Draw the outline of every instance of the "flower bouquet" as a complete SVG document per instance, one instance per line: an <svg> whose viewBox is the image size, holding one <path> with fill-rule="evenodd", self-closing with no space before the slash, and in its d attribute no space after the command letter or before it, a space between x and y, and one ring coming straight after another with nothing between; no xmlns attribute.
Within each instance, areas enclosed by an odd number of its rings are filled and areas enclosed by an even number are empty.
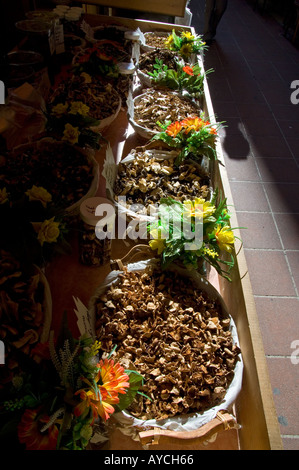
<svg viewBox="0 0 299 470"><path fill-rule="evenodd" d="M193 54L198 54L204 52L208 47L204 41L202 40L202 36L198 35L194 35L190 32L183 31L178 35L173 29L172 33L167 38L165 42L166 48L171 49L169 50L176 51L185 61L190 61Z"/></svg>
<svg viewBox="0 0 299 470"><path fill-rule="evenodd" d="M181 120L172 121L165 121L165 123L157 122L162 130L152 137L152 140L160 140L166 143L169 147L181 149L180 153L177 159L177 165L180 165L183 160L187 157L200 161L202 154L212 160L216 160L217 156L215 145L218 127L223 123L218 123L216 127L209 122L204 120L204 116L202 112L200 116L194 115Z"/></svg>
<svg viewBox="0 0 299 470"><path fill-rule="evenodd" d="M3 201L0 205L0 215L6 222L5 226L2 228L0 236L1 247L15 254L18 260L22 260L24 264L43 266L57 253L69 253L71 248L66 238L69 230L67 224L67 217L65 211L53 203L52 196L44 187L33 185L29 189L22 194L17 195L8 193L6 187L0 189L0 197Z"/></svg>
<svg viewBox="0 0 299 470"><path fill-rule="evenodd" d="M152 81L155 85L165 87L177 91L181 93L186 92L191 97L197 99L201 99L204 93L204 81L207 74L212 72L212 68L203 74L201 70L201 67L197 64L193 66L178 63L176 69L171 69L160 60L157 59L155 64L153 65L154 71L152 72L148 72L148 75L152 77Z"/></svg>
<svg viewBox="0 0 299 470"><path fill-rule="evenodd" d="M108 439L105 426L111 415L127 406L134 397L143 381L141 375L131 370L126 370L111 358L109 354L100 358L101 342L84 333L79 339L74 339L68 329L64 327L56 340L51 333L49 342L43 345L37 344L35 348L35 358L39 359L38 363L33 360L27 364L28 368L23 374L16 376L8 388L1 392L1 421L4 438L8 439L8 447L15 439L18 445L27 450L83 450L90 446L93 440L98 443ZM10 428L11 434L7 433Z"/></svg>
<svg viewBox="0 0 299 470"><path fill-rule="evenodd" d="M172 262L178 262L188 269L201 269L204 261L215 268L220 275L230 280L229 274L234 265L234 248L235 236L229 224L230 217L225 198L217 203L218 191L216 190L210 202L200 197L180 202L170 198L161 199L156 217L148 223L148 230L151 239L148 243L161 259L161 267L166 270ZM229 255L229 259L224 259L223 253Z"/></svg>

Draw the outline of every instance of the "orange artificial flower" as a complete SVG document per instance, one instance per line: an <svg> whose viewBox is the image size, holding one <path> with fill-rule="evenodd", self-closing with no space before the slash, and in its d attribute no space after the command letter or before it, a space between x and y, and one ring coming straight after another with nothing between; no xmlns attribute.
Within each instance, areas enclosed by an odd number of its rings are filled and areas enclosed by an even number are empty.
<svg viewBox="0 0 299 470"><path fill-rule="evenodd" d="M110 393L116 392L122 394L126 393L126 388L130 387L129 386L129 377L124 371L124 369L119 363L115 364L113 360L104 359L106 360L101 360L99 364L100 368L99 373L101 382L103 383L103 387Z"/></svg>
<svg viewBox="0 0 299 470"><path fill-rule="evenodd" d="M217 135L217 132L215 128L211 128L210 130L210 134L215 135Z"/></svg>
<svg viewBox="0 0 299 470"><path fill-rule="evenodd" d="M42 432L40 431L48 421L49 417L45 415L39 416L40 408L36 409L27 409L24 413L20 422L18 425L18 436L20 443L25 444L26 446L26 450L56 450L56 448L59 431L55 424L51 425L46 431Z"/></svg>
<svg viewBox="0 0 299 470"><path fill-rule="evenodd" d="M182 127L181 123L177 121L172 123L167 127L166 132L167 134L172 137L176 137L179 132L181 131Z"/></svg>
<svg viewBox="0 0 299 470"><path fill-rule="evenodd" d="M187 134L192 130L197 131L202 127L204 123L202 119L197 116L193 117L189 117L181 121L182 127L186 128L185 129L185 134Z"/></svg>
<svg viewBox="0 0 299 470"><path fill-rule="evenodd" d="M183 69L184 72L191 76L194 76L193 69L192 67L188 66L184 66Z"/></svg>
<svg viewBox="0 0 299 470"><path fill-rule="evenodd" d="M92 413L93 419L96 419L99 415L105 422L114 411L114 407L110 405L117 404L119 401L118 394L124 394L129 386L129 376L124 372L124 368L119 364L115 364L112 359L106 359L98 364L99 369L95 379L96 387L86 379L81 379L89 386L89 390L82 389L77 391L75 395L79 395L82 401L75 407L74 412L75 416L79 416L88 408L90 408Z"/></svg>
<svg viewBox="0 0 299 470"><path fill-rule="evenodd" d="M119 399L117 395L110 396L105 388L100 386L96 392L92 390L87 391L82 389L75 393L75 396L79 394L81 401L74 409L74 416L81 416L85 411L89 407L93 418L92 425L94 421L99 415L105 422L114 411L114 407L111 405L118 403ZM85 381L90 386L92 386L91 382Z"/></svg>

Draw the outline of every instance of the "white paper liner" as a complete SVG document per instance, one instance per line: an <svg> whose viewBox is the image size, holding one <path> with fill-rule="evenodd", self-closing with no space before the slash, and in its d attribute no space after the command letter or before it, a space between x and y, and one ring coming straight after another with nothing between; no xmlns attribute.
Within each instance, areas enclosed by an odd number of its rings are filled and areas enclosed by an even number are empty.
<svg viewBox="0 0 299 470"><path fill-rule="evenodd" d="M147 420L143 420L136 418L129 414L126 410L113 414L113 416L120 426L120 431L124 434L129 436L134 440L139 440L139 432L157 427L174 431L182 431L186 432L195 430L214 419L219 411L224 410L229 411L232 407L242 387L243 367L243 361L240 353L240 359L236 364L234 371L234 377L227 391L222 403L207 410L201 413L196 413L180 415L163 420L158 420L153 419ZM195 271L188 271L177 266L172 266L168 270L174 271L185 277L192 279L196 286L206 292L210 298L219 300L223 310L230 318L231 322L230 327L234 344L239 345L237 330L234 322L231 316L229 315L223 299L219 293L205 278ZM122 271L112 271L104 280L90 300L89 309L91 318L95 318L95 302L118 278ZM145 267L158 265L159 261L152 259L150 260L128 264L127 269L132 272L143 271L147 268Z"/></svg>

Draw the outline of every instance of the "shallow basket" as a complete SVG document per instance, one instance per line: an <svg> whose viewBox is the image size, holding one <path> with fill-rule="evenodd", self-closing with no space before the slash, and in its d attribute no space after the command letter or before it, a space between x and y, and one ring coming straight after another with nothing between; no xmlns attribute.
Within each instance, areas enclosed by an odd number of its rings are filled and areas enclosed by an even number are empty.
<svg viewBox="0 0 299 470"><path fill-rule="evenodd" d="M201 413L193 413L181 415L158 421L154 419L146 420L137 419L128 412L126 410L118 413L114 413L113 417L117 424L120 431L131 438L135 441L140 441L142 445L153 444L158 444L159 437L163 436L169 439L181 439L185 441L189 439L200 439L205 440L222 429L230 429L238 426L234 416L231 414L234 403L242 387L243 365L241 353L234 369L234 377L231 383L227 389L226 394L222 403L207 410ZM230 327L233 339L235 345L239 345L237 330L234 321L228 313L225 303L216 288L206 279L196 272L186 270L174 265L167 270L174 271L185 277L188 277L195 286L205 292L211 299L218 300L225 315L230 318ZM117 283L119 275L123 273L124 265L122 260L118 260L113 264L118 267L109 274L98 288L90 300L89 307L89 311L92 318L95 319L95 305L96 301L112 284ZM127 264L127 270L143 273L148 266L158 266L156 259L149 259L147 260ZM133 252L132 258L137 254L142 254L144 246L137 250L138 245Z"/></svg>
<svg viewBox="0 0 299 470"><path fill-rule="evenodd" d="M67 215L71 216L78 215L81 203L87 198L92 197L96 194L98 188L99 174L99 166L97 162L94 157L94 151L92 150L82 149L76 146L76 151L82 155L86 160L87 164L91 167L92 171L92 177L90 186L86 194L77 201L72 204L64 209ZM45 137L35 142L20 145L14 148L12 152L12 156L23 150L34 147L38 148L40 146L46 143L53 147L53 152L55 152L55 146L58 142L59 145L61 142L49 137ZM67 180L60 184L68 185ZM38 185L38 181L33 181L32 184ZM65 144L67 146L71 144Z"/></svg>
<svg viewBox="0 0 299 470"><path fill-rule="evenodd" d="M130 94L127 100L128 114L128 118L129 122L132 126L136 133L145 139L149 140L154 136L160 132L160 131L148 128L137 123L135 119L135 107L146 98L147 92L138 95L134 97ZM166 93L175 95L187 100L194 105L194 113L200 114L201 110L200 106L193 100L175 91L167 89L163 89ZM158 90L162 92L162 89Z"/></svg>

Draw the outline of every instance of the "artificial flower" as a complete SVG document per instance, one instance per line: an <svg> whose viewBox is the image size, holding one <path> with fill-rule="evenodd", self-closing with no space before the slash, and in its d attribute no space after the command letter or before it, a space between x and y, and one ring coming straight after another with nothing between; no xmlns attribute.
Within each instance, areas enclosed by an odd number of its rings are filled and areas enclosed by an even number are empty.
<svg viewBox="0 0 299 470"><path fill-rule="evenodd" d="M88 106L81 101L76 101L78 102L73 102L71 103L71 107L69 113L72 114L80 114L84 116L88 115L89 110L90 110L89 106Z"/></svg>
<svg viewBox="0 0 299 470"><path fill-rule="evenodd" d="M172 137L176 137L179 132L180 132L182 128L182 124L181 126L180 122L177 121L172 123L167 127L166 132L167 134Z"/></svg>
<svg viewBox="0 0 299 470"><path fill-rule="evenodd" d="M193 33L186 31L187 32L183 31L182 30L181 37L181 38L186 39L189 41L193 41L195 39L194 35L191 34Z"/></svg>
<svg viewBox="0 0 299 470"><path fill-rule="evenodd" d="M220 250L223 250L228 252L232 252L233 250L234 239L234 235L232 231L229 226L227 226L221 227L219 224L216 228L215 235L216 240Z"/></svg>
<svg viewBox="0 0 299 470"><path fill-rule="evenodd" d="M54 114L58 116L60 116L66 113L68 108L68 104L67 103L63 104L64 103L60 103L54 106L53 107L51 111L53 115Z"/></svg>
<svg viewBox="0 0 299 470"><path fill-rule="evenodd" d="M40 201L44 208L45 207L46 207L48 203L52 201L52 197L50 193L44 188L33 185L32 188L25 192L25 194L29 197L29 201Z"/></svg>
<svg viewBox="0 0 299 470"><path fill-rule="evenodd" d="M111 394L115 393L119 393L124 394L129 386L129 376L125 372L123 367L119 363L115 363L112 359L107 359L99 361L99 379L105 389Z"/></svg>
<svg viewBox="0 0 299 470"><path fill-rule="evenodd" d="M129 386L129 376L124 372L124 368L117 363L115 364L112 359L107 359L100 361L98 365L98 372L92 384L88 379L83 378L82 381L88 385L89 389L81 389L74 395L79 395L82 401L75 407L74 412L75 416L79 416L85 412L90 408L93 418L93 422L99 415L105 422L114 411L113 404L117 404L119 401L118 394L124 394Z"/></svg>
<svg viewBox="0 0 299 470"><path fill-rule="evenodd" d="M180 49L179 54L180 52L181 56L186 58L187 57L191 55L192 51L192 45L190 43L186 43L185 45L184 43Z"/></svg>
<svg viewBox="0 0 299 470"><path fill-rule="evenodd" d="M183 69L184 72L191 76L194 76L193 68L189 66L184 66Z"/></svg>
<svg viewBox="0 0 299 470"><path fill-rule="evenodd" d="M33 226L38 235L37 237L39 242L40 242L41 246L43 246L44 242L51 243L52 243L56 242L60 234L59 226L59 222L54 221L55 217L54 216L53 218L46 220L41 223L40 222L36 223L32 223Z"/></svg>
<svg viewBox="0 0 299 470"><path fill-rule="evenodd" d="M216 258L218 257L218 253L214 250L207 247L204 247L203 250L203 254L204 254L212 258Z"/></svg>
<svg viewBox="0 0 299 470"><path fill-rule="evenodd" d="M193 116L195 117L190 117L186 118L181 121L182 128L184 128L184 133L187 134L193 130L193 131L197 131L201 129L204 125L204 121L200 118L197 116Z"/></svg>
<svg viewBox="0 0 299 470"><path fill-rule="evenodd" d="M8 200L8 196L6 188L5 187L2 189L0 189L0 204L3 204L7 202Z"/></svg>
<svg viewBox="0 0 299 470"><path fill-rule="evenodd" d="M40 408L37 409L27 409L24 413L18 426L18 438L21 443L26 445L26 450L55 450L56 448L58 435L59 433L57 426L53 423L46 431L42 432L40 431L49 420L49 417L45 415L40 415Z"/></svg>
<svg viewBox="0 0 299 470"><path fill-rule="evenodd" d="M194 202L189 200L183 202L184 208L184 216L197 218L200 219L204 219L208 217L214 213L216 209L214 205L202 198L195 198Z"/></svg>
<svg viewBox="0 0 299 470"><path fill-rule="evenodd" d="M73 144L78 143L78 140L80 133L78 129L78 127L73 127L71 124L67 123L64 130L62 140L68 141L69 143Z"/></svg>
<svg viewBox="0 0 299 470"><path fill-rule="evenodd" d="M166 40L165 42L165 46L168 48L171 48L173 44L174 41L173 36L171 33Z"/></svg>

